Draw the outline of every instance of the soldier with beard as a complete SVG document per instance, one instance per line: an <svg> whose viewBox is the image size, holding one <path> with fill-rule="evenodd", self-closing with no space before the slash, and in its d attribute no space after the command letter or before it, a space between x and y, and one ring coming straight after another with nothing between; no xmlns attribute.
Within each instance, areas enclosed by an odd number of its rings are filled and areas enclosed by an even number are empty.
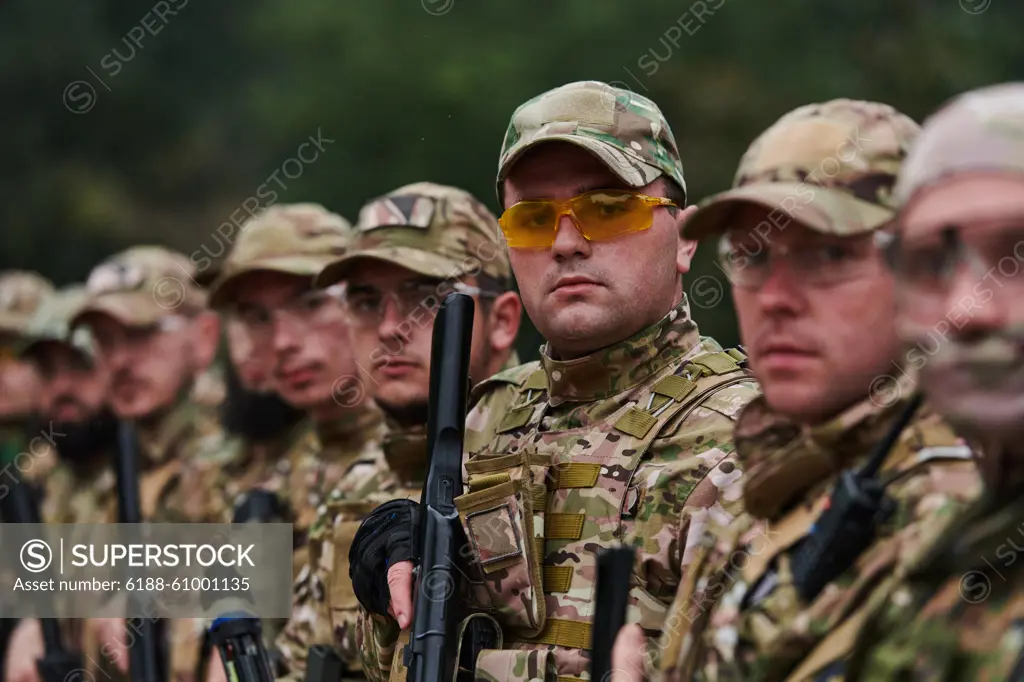
<svg viewBox="0 0 1024 682"><path fill-rule="evenodd" d="M217 316L206 308L206 296L193 278L193 267L186 256L158 246L137 246L115 255L94 268L85 284L89 297L71 322L73 330L82 327L91 333L99 360L110 372L110 406L118 419L135 421L138 428L140 459L140 500L144 520L155 522L217 521L208 515L206 501L214 492L190 483L191 469L212 453L222 453L224 438L214 407L195 398L197 380L211 367L220 331ZM89 622L83 647L88 665L98 665L102 669L88 672L114 679L127 672L128 660L124 619L96 619ZM176 620L172 622L171 667L175 680L194 676L203 629L200 621ZM116 505L110 504L108 520L116 521Z"/></svg>
<svg viewBox="0 0 1024 682"><path fill-rule="evenodd" d="M464 189L421 182L395 190L366 204L361 211L351 252L326 268L317 279L317 286L329 287L343 281L356 357L366 359L361 380L385 414L388 430L382 446L390 477L375 495L355 503L340 495L332 496L310 534L310 562L296 582L292 616L277 643L293 679L302 679L310 645L333 644L350 672L360 670L356 629L360 609L349 579L349 544L360 522L372 507L396 497L419 498L427 466L426 429L433 320L440 301L454 289L472 295L476 303L471 354L471 378L477 381L519 364L513 346L521 319L521 301L513 291L511 273L495 216Z"/></svg>
<svg viewBox="0 0 1024 682"><path fill-rule="evenodd" d="M974 506L926 530L900 584L889 593L877 615L861 632L848 679L918 681L1021 680L1024 669L1024 564L1020 560L1024 512L1024 277L1020 272L1024 254L1024 82L982 88L959 96L925 121L921 135L903 167L894 194L901 207L888 253L899 284L898 328L927 398L977 447L985 491Z"/></svg>
<svg viewBox="0 0 1024 682"><path fill-rule="evenodd" d="M43 522L61 524L84 523L103 523L109 521L109 508L116 494L112 462L117 424L107 404L108 373L96 363L88 333L69 334L69 323L87 297L84 287L74 286L60 291L40 307L27 328L27 342L21 356L34 364L41 379L41 417L46 423L39 428L54 434L57 463L44 480ZM11 650L17 654L8 656L4 678L9 682L36 680L36 660L43 655L43 642L38 620L22 620L12 637ZM74 648L81 647L81 620L65 621L66 640Z"/></svg>
<svg viewBox="0 0 1024 682"><path fill-rule="evenodd" d="M55 458L47 456L46 452L35 453L27 460L18 454L26 451L28 421L38 414L41 382L34 364L19 356L19 350L29 322L42 303L54 295L54 285L37 273L25 271L7 271L0 274L0 452L3 462L17 466L21 479L38 482L55 463Z"/></svg>

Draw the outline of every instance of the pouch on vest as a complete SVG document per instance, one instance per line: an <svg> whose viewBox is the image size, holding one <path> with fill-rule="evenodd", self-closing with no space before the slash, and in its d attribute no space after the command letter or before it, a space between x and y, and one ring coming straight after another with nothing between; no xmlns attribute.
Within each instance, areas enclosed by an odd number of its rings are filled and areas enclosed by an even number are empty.
<svg viewBox="0 0 1024 682"><path fill-rule="evenodd" d="M549 650L535 650L484 650L478 657L474 682L557 682L554 652Z"/></svg>
<svg viewBox="0 0 1024 682"><path fill-rule="evenodd" d="M325 555L319 560L324 564L331 567L331 584L326 586L329 590L328 606L331 611L356 611L359 605L349 574L349 551L356 533L363 520L378 506L377 501L350 501L332 502L327 505L333 521L333 529L326 529L326 536L321 552Z"/></svg>
<svg viewBox="0 0 1024 682"><path fill-rule="evenodd" d="M536 506L534 495L546 490L547 466L536 456L520 453L510 456L474 458L467 462L466 469L470 476L470 491L455 499L461 521L466 532L472 554L482 573L483 584L475 587L475 591L518 595L514 598L489 604L503 625L539 633L545 621L545 604L541 572L544 537L543 506ZM475 594L483 605L493 601L485 594Z"/></svg>

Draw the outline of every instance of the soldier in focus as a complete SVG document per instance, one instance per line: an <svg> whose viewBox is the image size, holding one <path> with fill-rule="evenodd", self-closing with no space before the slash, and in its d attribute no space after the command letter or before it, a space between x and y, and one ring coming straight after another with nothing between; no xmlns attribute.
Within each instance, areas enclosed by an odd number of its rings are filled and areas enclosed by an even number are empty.
<svg viewBox="0 0 1024 682"><path fill-rule="evenodd" d="M751 145L740 163L732 189L705 200L683 230L692 239L718 238L721 268L731 282L742 339L764 393L740 414L734 436L744 475L741 493L745 513L726 523L711 518L693 550L690 574L678 591L661 640L661 676L648 672L647 678L671 680L824 680L839 675L873 593L886 585L920 533L934 523L938 504L963 505L980 489L971 452L928 406L918 407L905 427L895 426L911 401L914 386L898 341L894 319L895 283L873 238L893 219L892 185L919 127L887 104L841 99L799 107L783 116ZM860 554L822 578L823 589L812 591L800 565L802 542L819 542L810 534L830 504L841 470L862 467L893 428L901 429L878 474L896 508ZM635 650L642 643L637 632L620 633L619 652ZM636 664L619 662L612 667L631 670Z"/></svg>
<svg viewBox="0 0 1024 682"><path fill-rule="evenodd" d="M382 445L390 476L380 489L365 500L353 502L340 495L333 495L310 535L310 562L293 594L293 615L278 642L292 679L302 679L310 645L333 644L351 675L361 669L356 629L359 607L349 575L349 547L356 530L369 511L379 503L397 498L419 499L427 467L426 430L433 323L438 307L448 293L457 290L472 296L476 303L470 378L483 379L519 363L513 348L521 317L521 302L512 290L512 276L495 216L480 202L462 189L429 183L418 183L397 189L366 204L361 211L351 252L325 269L317 279L316 286L329 287L343 282L355 353L361 359L363 384L384 413L388 430Z"/></svg>
<svg viewBox="0 0 1024 682"><path fill-rule="evenodd" d="M195 283L192 265L186 256L158 246L137 246L115 255L94 268L86 283L88 298L72 322L72 329L87 328L95 343L97 358L110 374L109 405L119 420L133 420L138 426L140 461L140 500L144 519L155 522L213 521L206 514L206 501L214 492L190 484L192 468L205 458L223 452L225 439L213 405L196 398L197 381L209 368L216 351L220 327L216 315L207 309L205 292ZM97 618L88 622L83 651L88 665L100 667L89 674L101 674L116 679L128 671L126 622L120 618ZM173 679L190 679L196 669L202 634L201 622L180 618L171 622L169 647ZM110 523L117 520L116 503L107 509Z"/></svg>
<svg viewBox="0 0 1024 682"><path fill-rule="evenodd" d="M481 651L475 662L477 679L503 681L535 679L568 681L588 679L596 549L622 542L638 549L627 617L653 636L663 625L665 614L685 571L684 547L711 515L730 516L735 510L731 499L722 495L741 475L733 457L731 436L735 414L757 394L757 385L739 365L744 356L700 335L681 284L697 245L679 234L688 215L682 165L671 129L653 101L602 82L571 83L530 99L513 113L501 150L496 187L504 211L500 223L526 311L546 341L539 360L498 374L476 386L465 440L465 494L455 500L471 547L472 594L466 594L471 609L492 616L503 632L502 648ZM390 603L386 612L375 612L375 629L362 640L368 678L404 677L401 646L390 656L397 632L412 624L412 562L403 561L390 566L360 566L362 573L380 576L359 601ZM392 526L393 533L410 533L409 528Z"/></svg>
<svg viewBox="0 0 1024 682"><path fill-rule="evenodd" d="M33 315L43 303L53 296L55 290L52 283L35 272L21 271L0 272L0 458L4 465L18 466L18 474L22 479L39 483L56 463L48 448L39 450L39 454L27 450L30 440L38 434L26 434L30 421L37 416L40 406L41 380L33 364L19 355L27 327Z"/></svg>
<svg viewBox="0 0 1024 682"><path fill-rule="evenodd" d="M986 87L958 96L925 121L921 136L903 166L894 194L900 208L889 250L899 292L897 314L899 332L906 346L929 354L920 368L920 385L934 406L977 446L985 493L967 511L942 507L936 513L944 520L921 534L919 549L876 615L861 632L847 679L855 680L1018 680L1024 668L1021 623L1024 618L1024 571L1020 560L1020 530L1024 521L1024 281L1020 272L1024 252L1024 82ZM941 345L932 339L939 328L946 334Z"/></svg>
<svg viewBox="0 0 1024 682"><path fill-rule="evenodd" d="M73 286L60 290L39 307L26 329L26 343L20 356L34 364L41 379L41 416L47 423L41 429L53 435L56 463L43 483L42 518L45 523L69 524L78 523L91 524L109 522L108 510L115 497L115 480L112 466L116 437L116 422L107 403L109 378L104 368L96 363L93 347L87 333L70 334L69 323L88 296L83 287ZM21 620L13 635L5 667L5 680L12 682L37 680L36 661L44 655L43 637L36 619ZM75 648L81 647L82 620L69 620L64 623L66 640Z"/></svg>

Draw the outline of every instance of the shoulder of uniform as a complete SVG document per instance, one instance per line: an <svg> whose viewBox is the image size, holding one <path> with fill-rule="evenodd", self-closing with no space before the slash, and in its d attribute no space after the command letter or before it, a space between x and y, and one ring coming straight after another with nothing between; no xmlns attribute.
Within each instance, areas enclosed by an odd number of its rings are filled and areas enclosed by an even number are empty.
<svg viewBox="0 0 1024 682"><path fill-rule="evenodd" d="M197 436L192 446L192 459L198 464L208 466L223 466L238 461L244 457L246 446L243 438L236 436L230 436L221 431L217 431Z"/></svg>
<svg viewBox="0 0 1024 682"><path fill-rule="evenodd" d="M692 405L692 409L684 409L666 423L659 433L658 439L675 438L685 434L681 432L697 429L714 429L715 422L728 433L728 439L731 443L733 425L745 407L762 393L759 383L749 374L737 374L732 381L726 380L717 386L712 386L709 393Z"/></svg>
<svg viewBox="0 0 1024 682"><path fill-rule="evenodd" d="M534 361L504 370L475 385L471 393L471 403L475 403L489 393L505 388L518 388L524 386L530 377L536 373L543 371L539 361Z"/></svg>

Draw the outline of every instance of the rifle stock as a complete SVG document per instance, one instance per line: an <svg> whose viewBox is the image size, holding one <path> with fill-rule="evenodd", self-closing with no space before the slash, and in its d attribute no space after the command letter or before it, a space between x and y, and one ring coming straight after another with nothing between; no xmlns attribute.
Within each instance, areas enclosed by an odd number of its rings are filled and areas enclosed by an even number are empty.
<svg viewBox="0 0 1024 682"><path fill-rule="evenodd" d="M419 565L415 583L413 624L406 656L409 682L449 682L453 680L457 667L455 639L459 615L453 603L458 597L458 570L454 564L460 548L465 542L454 499L462 494L462 456L469 387L469 366L474 309L473 299L465 294L450 294L441 306L434 324L431 355L429 412L427 433L429 469L422 495L418 544Z"/></svg>
<svg viewBox="0 0 1024 682"><path fill-rule="evenodd" d="M152 618L127 618L126 625L129 630L129 641L134 640L134 645L129 648L129 674L133 682L166 682L167 659L164 653L165 649L163 622ZM140 497L138 440L135 424L129 421L123 421L119 424L118 441L119 446L115 460L115 469L117 485L119 524L139 524L143 522ZM138 599L136 591L129 595L130 600Z"/></svg>

